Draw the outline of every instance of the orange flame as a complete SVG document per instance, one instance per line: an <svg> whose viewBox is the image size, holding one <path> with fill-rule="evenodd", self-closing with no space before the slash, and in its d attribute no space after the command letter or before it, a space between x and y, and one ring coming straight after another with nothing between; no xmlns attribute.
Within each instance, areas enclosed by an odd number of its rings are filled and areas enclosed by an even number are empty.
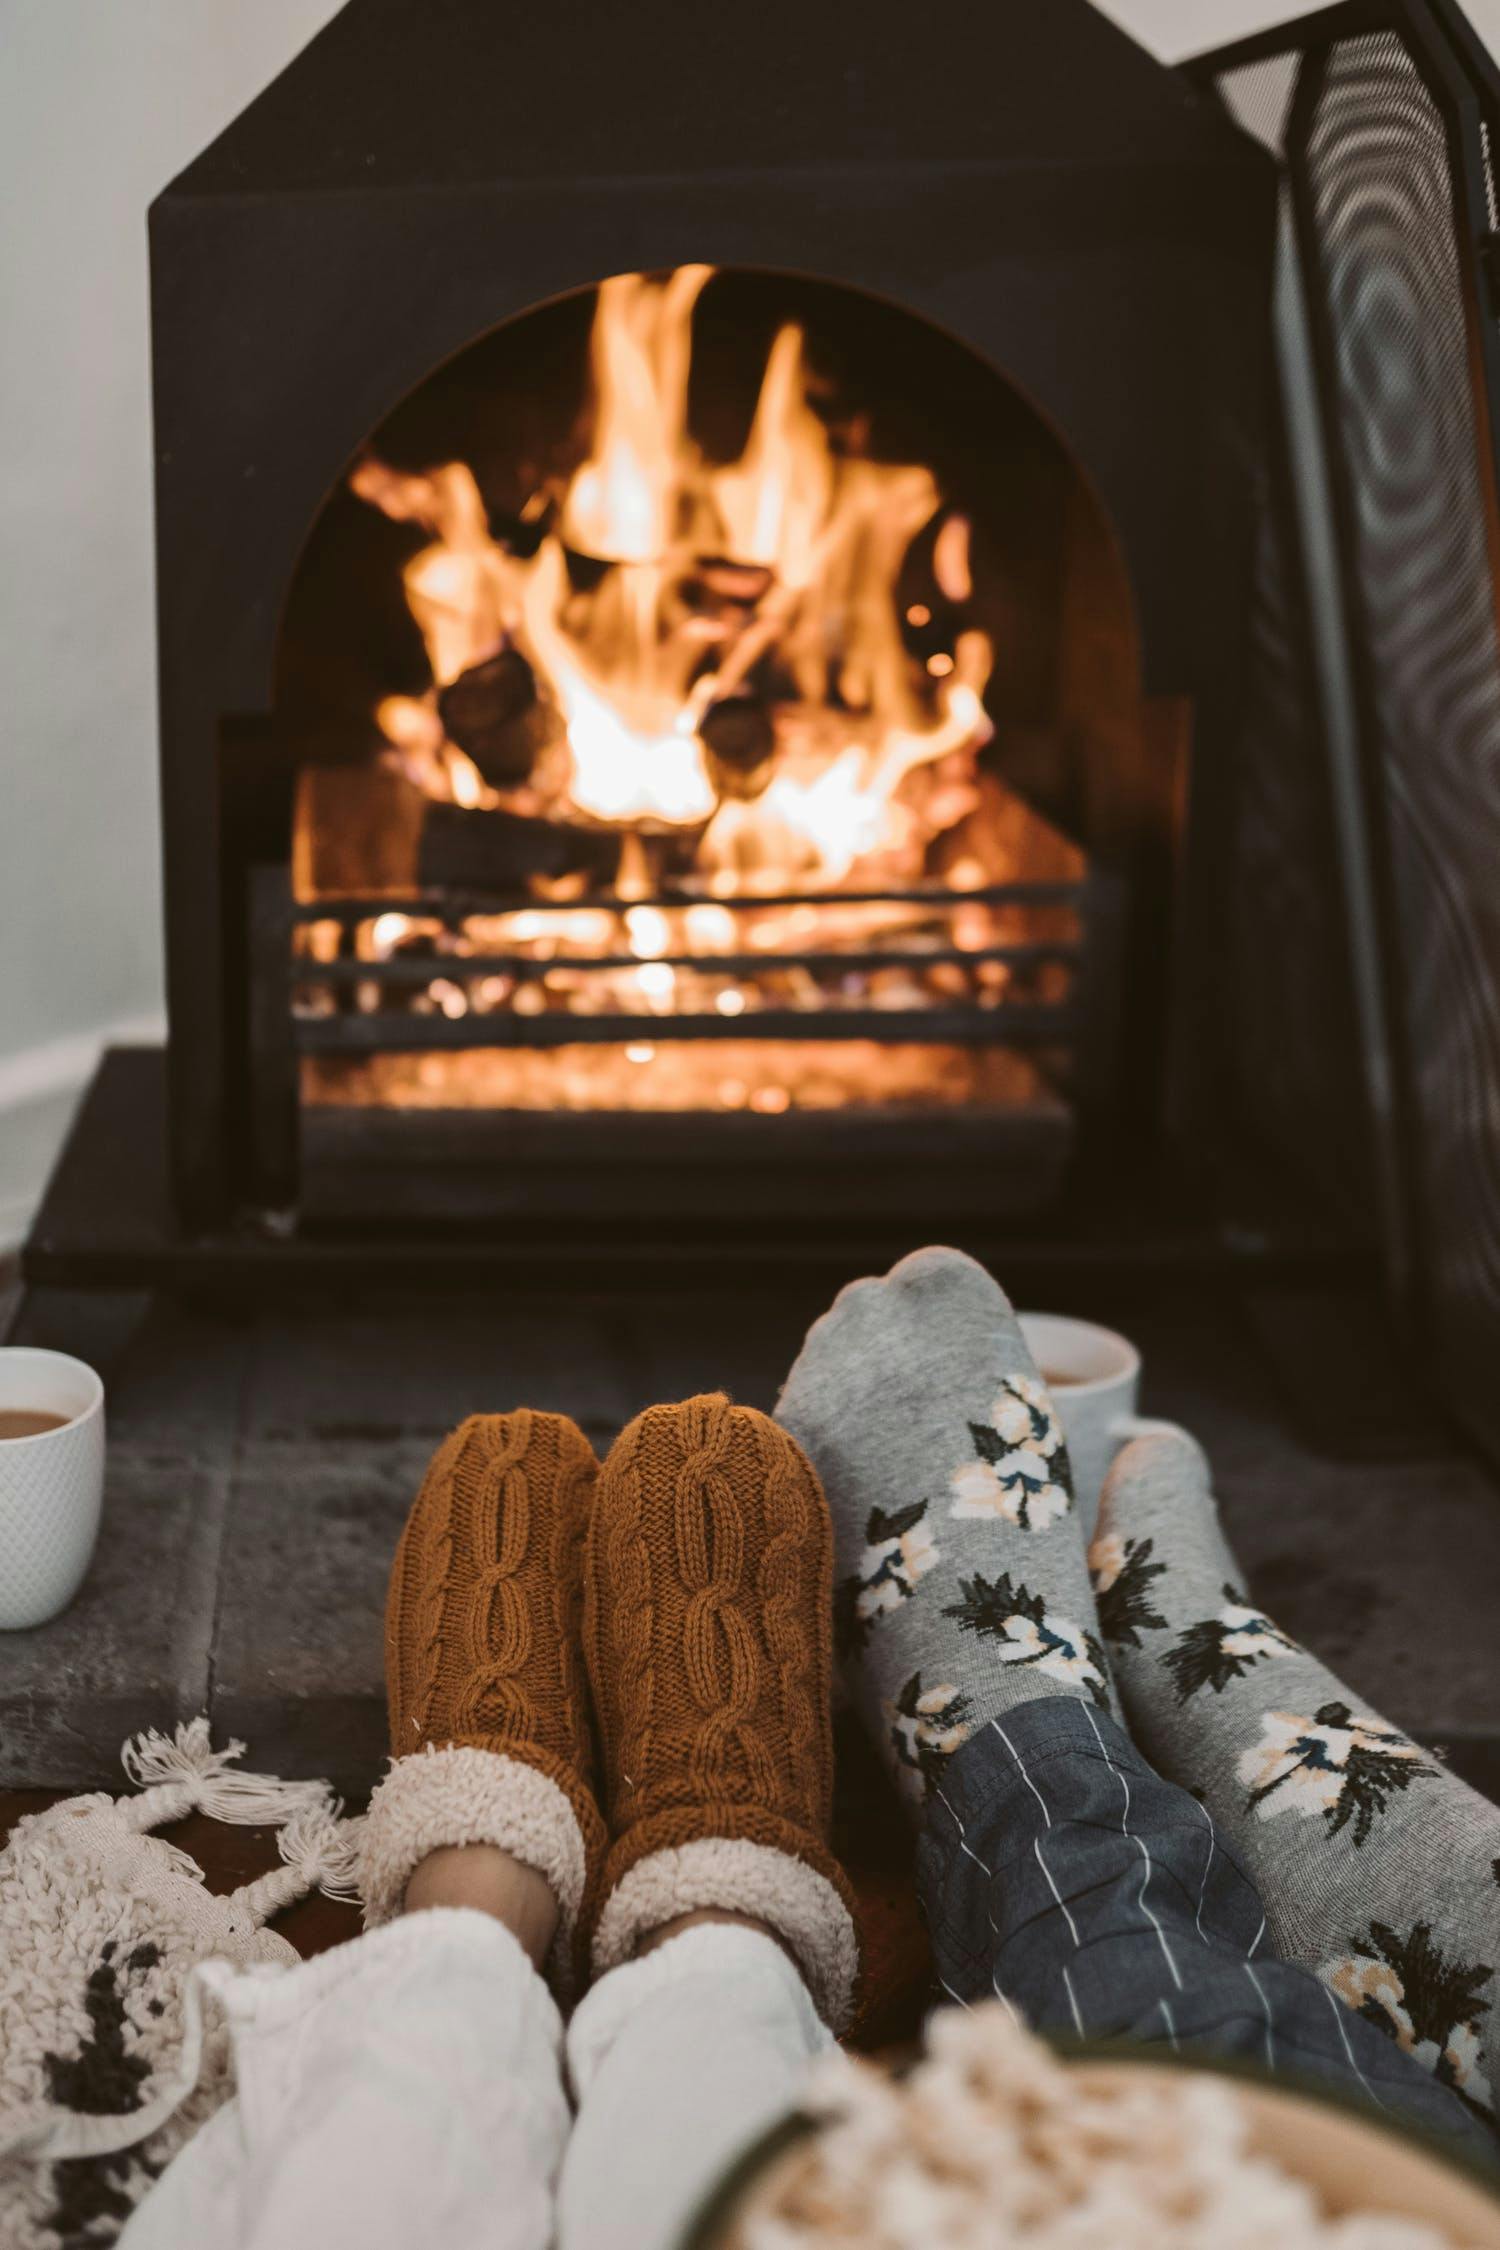
<svg viewBox="0 0 1500 2250"><path fill-rule="evenodd" d="M898 584L913 541L938 518L932 565L936 591L958 604L970 593L967 523L949 514L927 468L876 462L838 449L812 404L802 331L789 323L773 339L744 451L731 463L706 462L687 430L692 314L712 269L688 265L666 276L618 275L599 289L591 345L592 398L587 449L556 499L552 525L529 558L511 553L493 538L474 474L460 461L412 476L367 457L350 477L355 492L391 517L424 525L434 537L405 567L405 595L425 642L436 688L427 698L387 697L376 716L393 753L424 789L468 806L506 803L444 734L435 692L507 645L523 653L564 725L566 752L526 801L557 816L635 828L699 829L698 864L718 882L761 889L783 877L834 886L870 859L919 875L932 824L901 792L914 770L980 747L989 731L982 700L992 658L986 636L972 629L922 666L904 642ZM727 790L704 736L714 704L752 687L771 713L770 748L762 770ZM690 595L705 566L735 569L758 594L721 616ZM589 590L574 586L568 553L590 558Z"/></svg>

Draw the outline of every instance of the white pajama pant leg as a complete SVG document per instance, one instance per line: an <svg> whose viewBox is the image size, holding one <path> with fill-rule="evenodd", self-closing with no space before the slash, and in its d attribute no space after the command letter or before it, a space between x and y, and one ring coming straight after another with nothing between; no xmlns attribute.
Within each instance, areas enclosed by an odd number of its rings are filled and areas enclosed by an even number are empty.
<svg viewBox="0 0 1500 2250"><path fill-rule="evenodd" d="M424 2243L465 2250L667 2250L738 2151L797 2102L810 2061L832 2043L792 1962L768 1936L724 1925L696 1928L603 1978L575 2013L566 2056L580 2112L570 2142L560 2015L526 1955L502 1925L474 1911L433 1910L404 1918L292 1970L237 1973L220 1963L197 1972L228 2015L238 2091L173 2162L124 2229L123 2250L409 2250Z"/></svg>
<svg viewBox="0 0 1500 2250"><path fill-rule="evenodd" d="M562 2080L562 2025L556 2006L519 1943L493 1918L470 1910L432 1910L405 1917L290 1971L232 1972L222 1963L199 1972L228 2013L238 2093L183 2150L133 2216L120 2241L125 2250L408 2250L428 2242L452 2250L546 2250L552 2238L555 2180L570 2121Z"/></svg>
<svg viewBox="0 0 1500 2250"><path fill-rule="evenodd" d="M796 2106L812 2060L833 2044L793 1963L771 1937L731 1925L705 1925L679 1935L642 1958L611 1971L588 1993L573 2017L566 2045L578 2116L563 2164L558 2207L559 2250L671 2250L717 2181L757 2134Z"/></svg>

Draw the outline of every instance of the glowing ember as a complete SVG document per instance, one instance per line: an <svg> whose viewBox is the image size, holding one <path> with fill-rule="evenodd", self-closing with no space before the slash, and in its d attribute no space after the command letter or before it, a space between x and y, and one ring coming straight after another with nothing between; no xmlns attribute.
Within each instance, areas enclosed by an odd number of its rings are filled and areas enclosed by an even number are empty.
<svg viewBox="0 0 1500 2250"><path fill-rule="evenodd" d="M765 1116L857 1109L921 1109L1065 1114L1046 1077L1030 1059L1006 1048L978 1049L906 1043L883 1047L864 1041L803 1043L794 1052L730 1040L704 1050L687 1041L605 1047L504 1050L478 1048L431 1054L384 1053L369 1057L308 1056L302 1062L302 1097L311 1107L440 1110L474 1108L545 1112L748 1113Z"/></svg>

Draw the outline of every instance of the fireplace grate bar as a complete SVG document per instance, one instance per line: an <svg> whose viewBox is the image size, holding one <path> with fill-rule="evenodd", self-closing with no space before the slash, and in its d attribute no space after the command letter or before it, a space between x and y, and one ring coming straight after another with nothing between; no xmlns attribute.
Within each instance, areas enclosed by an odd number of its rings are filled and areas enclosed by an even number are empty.
<svg viewBox="0 0 1500 2250"><path fill-rule="evenodd" d="M734 954L672 954L648 957L650 965L710 974L744 975L797 969L849 972L902 968L923 970L938 966L1002 963L1017 967L1076 964L1082 955L1076 943L1017 942L980 948L954 948ZM502 972L524 982L569 969L581 973L637 971L649 962L639 954L562 954L545 957L479 953L460 955L393 955L377 961L348 958L322 963L298 957L293 971L298 985L344 987L371 981L422 987L441 977L458 983Z"/></svg>
<svg viewBox="0 0 1500 2250"><path fill-rule="evenodd" d="M951 911L966 905L1082 908L1087 902L1089 882L1010 881L977 888L958 889L940 884L858 890L798 891L720 895L707 890L666 892L635 898L613 891L552 900L531 894L444 890L433 894L345 896L295 902L292 912L296 923L328 921L356 923L395 913L417 920L454 921L499 913L571 914L581 911L605 911L621 916L638 906L668 911L707 905L740 912L808 906L833 909L868 904L927 906Z"/></svg>
<svg viewBox="0 0 1500 2250"><path fill-rule="evenodd" d="M1077 1010L1066 1005L1001 1003L993 1007L884 1010L849 1009L761 1010L730 1018L714 1014L571 1014L462 1016L369 1014L295 1019L292 1036L303 1054L365 1054L385 1052L715 1040L750 1042L804 1040L929 1045L1063 1045L1079 1031Z"/></svg>

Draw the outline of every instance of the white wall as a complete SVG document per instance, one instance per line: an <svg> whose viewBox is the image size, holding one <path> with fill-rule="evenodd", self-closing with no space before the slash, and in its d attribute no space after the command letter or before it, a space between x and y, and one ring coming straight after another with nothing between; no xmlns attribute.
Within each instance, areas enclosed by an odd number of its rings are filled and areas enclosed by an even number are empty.
<svg viewBox="0 0 1500 2250"><path fill-rule="evenodd" d="M0 0L0 563L0 1248L16 1237L94 1051L105 1037L151 1031L159 1022L161 992L155 775L146 204L335 10L336 0ZM1304 11L1259 0L1108 0L1107 13L1170 60ZM1500 48L1500 0L1469 0L1475 19Z"/></svg>
<svg viewBox="0 0 1500 2250"><path fill-rule="evenodd" d="M155 758L146 205L335 10L330 0L0 0L0 609L0 1247L20 1231L77 1089L103 1036L159 1028L161 999Z"/></svg>
<svg viewBox="0 0 1500 2250"><path fill-rule="evenodd" d="M1313 11L1311 7L1291 0L1280 6L1265 6L1265 0L1094 0L1103 12L1164 59L1174 61L1214 49L1267 27ZM1467 16L1495 53L1500 54L1500 0L1459 0Z"/></svg>

